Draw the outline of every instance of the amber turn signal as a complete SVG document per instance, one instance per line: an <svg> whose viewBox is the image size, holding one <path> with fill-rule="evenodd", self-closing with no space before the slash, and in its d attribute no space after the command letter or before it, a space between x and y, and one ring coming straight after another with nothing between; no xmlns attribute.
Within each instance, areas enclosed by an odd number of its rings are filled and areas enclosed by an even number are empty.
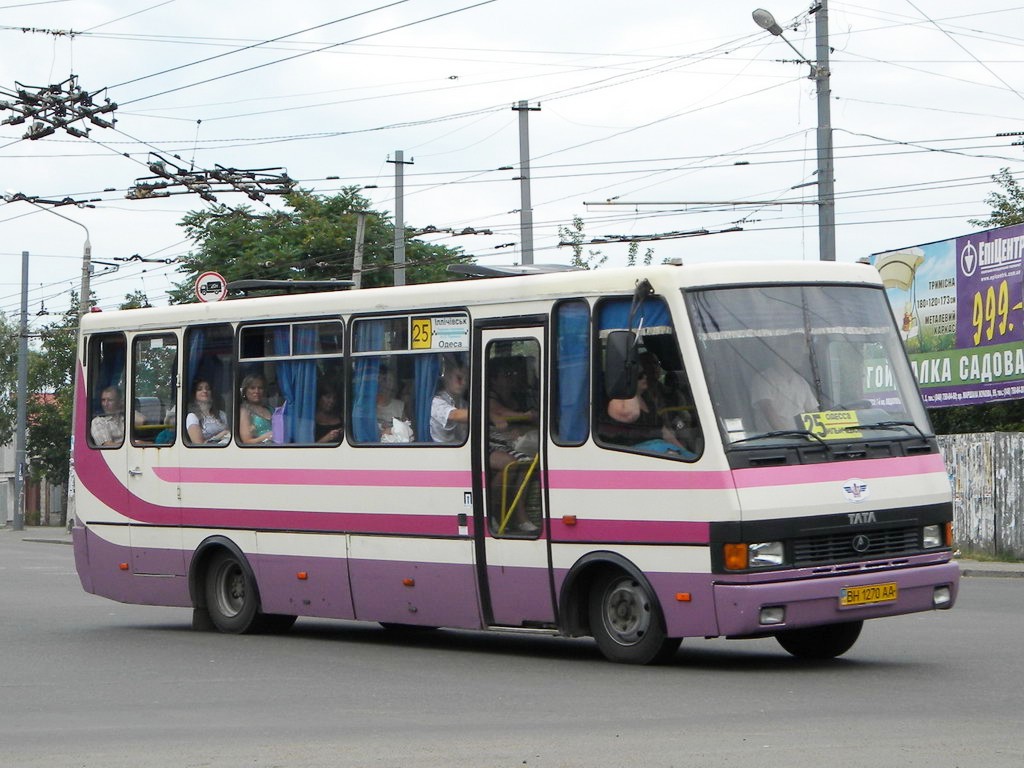
<svg viewBox="0 0 1024 768"><path fill-rule="evenodd" d="M724 564L727 570L745 570L748 566L748 548L746 544L742 543L732 543L730 544L725 544L723 549L724 555Z"/></svg>

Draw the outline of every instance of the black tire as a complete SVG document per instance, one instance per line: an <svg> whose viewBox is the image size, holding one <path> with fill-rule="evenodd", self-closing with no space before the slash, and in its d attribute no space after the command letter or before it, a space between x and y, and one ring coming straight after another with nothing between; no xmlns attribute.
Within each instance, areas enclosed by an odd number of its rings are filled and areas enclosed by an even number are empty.
<svg viewBox="0 0 1024 768"><path fill-rule="evenodd" d="M785 650L796 658L820 660L835 658L845 653L854 645L860 634L863 624L863 620L810 628L783 631L776 635L776 639Z"/></svg>
<svg viewBox="0 0 1024 768"><path fill-rule="evenodd" d="M609 660L617 663L644 664L665 662L678 648L682 638L667 638L663 617L654 596L643 582L621 571L609 573L598 579L589 595L589 615L591 632L604 656Z"/></svg>
<svg viewBox="0 0 1024 768"><path fill-rule="evenodd" d="M225 633L238 634L253 632L259 630L259 599L255 582L247 563L231 552L221 551L213 556L206 571L205 582L206 607L213 623L218 630Z"/></svg>

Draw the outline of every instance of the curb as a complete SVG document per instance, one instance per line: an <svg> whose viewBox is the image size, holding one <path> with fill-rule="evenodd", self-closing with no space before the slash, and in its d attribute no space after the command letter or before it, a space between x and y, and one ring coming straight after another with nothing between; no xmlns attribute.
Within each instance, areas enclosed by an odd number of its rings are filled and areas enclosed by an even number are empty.
<svg viewBox="0 0 1024 768"><path fill-rule="evenodd" d="M71 545L72 541L68 539L35 538L23 538L22 542L41 543L48 544Z"/></svg>
<svg viewBox="0 0 1024 768"><path fill-rule="evenodd" d="M1024 570L989 570L973 568L965 568L961 567L961 577L1001 578L1009 578L1024 579Z"/></svg>

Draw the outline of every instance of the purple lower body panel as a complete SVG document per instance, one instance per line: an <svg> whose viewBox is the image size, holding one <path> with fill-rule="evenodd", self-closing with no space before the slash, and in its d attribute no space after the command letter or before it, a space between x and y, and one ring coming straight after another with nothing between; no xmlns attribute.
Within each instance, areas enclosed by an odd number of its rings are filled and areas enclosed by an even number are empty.
<svg viewBox="0 0 1024 768"><path fill-rule="evenodd" d="M87 592L126 603L186 607L193 605L189 593L187 578L183 575L165 574L135 574L132 569L133 558L131 548L111 543L92 533L88 529L76 526L72 531L76 567L83 587ZM177 552L177 560L182 559Z"/></svg>
<svg viewBox="0 0 1024 768"><path fill-rule="evenodd" d="M791 580L780 582L729 584L718 583L713 587L720 635L735 636L755 635L774 631L839 623L932 610L937 607L934 600L936 589L945 587L949 592L949 600L938 607L951 608L955 602L960 575L957 563L948 562L897 569ZM895 599L850 606L840 605L844 589L896 585ZM761 623L761 610L768 607L785 608L784 623L767 625ZM878 589L860 592L882 592Z"/></svg>

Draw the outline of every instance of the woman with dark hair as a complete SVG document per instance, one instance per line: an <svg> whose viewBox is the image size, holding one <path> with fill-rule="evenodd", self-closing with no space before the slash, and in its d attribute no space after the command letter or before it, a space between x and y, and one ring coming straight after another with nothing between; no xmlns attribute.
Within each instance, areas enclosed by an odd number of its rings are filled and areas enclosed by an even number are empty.
<svg viewBox="0 0 1024 768"><path fill-rule="evenodd" d="M338 400L336 391L332 385L323 383L320 387L317 404L317 408L314 419L314 438L317 443L339 443L343 432L343 424L338 411Z"/></svg>
<svg viewBox="0 0 1024 768"><path fill-rule="evenodd" d="M226 415L223 410L216 409L214 396L211 384L206 379L197 379L194 383L185 423L189 440L193 445L214 444L224 444L230 437Z"/></svg>

